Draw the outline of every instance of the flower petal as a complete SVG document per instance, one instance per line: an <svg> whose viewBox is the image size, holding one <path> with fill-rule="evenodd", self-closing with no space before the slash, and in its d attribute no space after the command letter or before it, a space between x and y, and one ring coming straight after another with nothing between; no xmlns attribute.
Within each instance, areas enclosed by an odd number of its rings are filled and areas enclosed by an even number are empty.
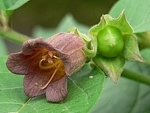
<svg viewBox="0 0 150 113"><path fill-rule="evenodd" d="M41 89L40 87L45 85L49 79L51 77L49 76L44 76L45 73L38 73L36 74L35 73L31 74L25 75L24 80L24 90L25 94L29 97L34 97L45 93L45 89Z"/></svg>
<svg viewBox="0 0 150 113"><path fill-rule="evenodd" d="M70 33L60 33L58 34L57 34L48 39L47 40L47 41L57 52L59 56L63 62L65 66L65 71L67 76L69 76L76 71L81 68L84 64L86 60L86 57L83 51L84 50L82 50L85 45L84 41L78 36L74 34Z"/></svg>
<svg viewBox="0 0 150 113"><path fill-rule="evenodd" d="M33 39L27 40L27 41L23 43L22 49L22 53L25 55L30 55L37 51L39 49L46 48L44 49L51 50L55 50L50 46L52 45L50 45L45 41L41 38L35 38L37 39Z"/></svg>
<svg viewBox="0 0 150 113"><path fill-rule="evenodd" d="M38 67L39 62L41 59L42 53L42 49L54 50L53 49L53 48L42 39L40 38L36 38L38 39L32 39L25 42L24 43L22 47L23 52L14 53L10 54L7 60L6 65L10 71L16 74L25 74L25 75L29 73L32 73L33 71L37 71L39 66Z"/></svg>
<svg viewBox="0 0 150 113"><path fill-rule="evenodd" d="M58 102L63 101L66 97L68 92L67 89L67 78L65 75L64 77L54 82L50 83L46 90L46 97L48 101L54 102Z"/></svg>
<svg viewBox="0 0 150 113"><path fill-rule="evenodd" d="M35 72L39 70L39 62L41 58L41 54L42 55L40 51L39 52L29 55L25 55L21 52L15 53L10 54L10 55L7 60L6 64L9 70L14 73L17 74L23 74L25 75L29 73L33 73L35 70Z"/></svg>
<svg viewBox="0 0 150 113"><path fill-rule="evenodd" d="M24 62L26 61L23 61L27 58L21 53L23 52L16 52L18 53L14 53L10 54L6 62L6 65L9 70L13 73L18 74L27 74L28 73L28 69L25 68L29 66L26 66L27 63Z"/></svg>
<svg viewBox="0 0 150 113"><path fill-rule="evenodd" d="M35 69L32 73L30 72L29 74L25 75L24 80L24 88L25 94L29 97L34 97L42 94L45 93L45 89L49 86L48 85L56 81L60 81L58 80L65 76L65 72L63 72L60 70L64 67L59 68L55 74L53 78L52 75L55 73L53 72L57 69L54 67L46 70L39 69L36 71ZM51 80L50 82L48 81Z"/></svg>

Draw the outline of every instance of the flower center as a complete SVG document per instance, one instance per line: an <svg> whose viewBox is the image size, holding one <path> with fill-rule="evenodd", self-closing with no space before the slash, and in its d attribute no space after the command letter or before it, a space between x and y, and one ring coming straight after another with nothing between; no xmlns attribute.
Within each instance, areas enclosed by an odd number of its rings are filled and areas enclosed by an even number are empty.
<svg viewBox="0 0 150 113"><path fill-rule="evenodd" d="M43 70L51 69L50 70L50 71L54 71L53 72L50 77L46 84L43 86L39 86L40 89L44 89L51 83L49 82L55 81L59 79L64 76L65 76L65 71L64 66L61 60L55 51L45 51L44 55L43 55L41 60L39 62L39 68ZM59 72L59 73L56 72L60 71Z"/></svg>
<svg viewBox="0 0 150 113"><path fill-rule="evenodd" d="M56 68L58 64L62 62L61 60L58 56L55 51L47 51L46 50L45 55L42 56L42 58L39 63L39 67L42 69L49 69L55 66Z"/></svg>

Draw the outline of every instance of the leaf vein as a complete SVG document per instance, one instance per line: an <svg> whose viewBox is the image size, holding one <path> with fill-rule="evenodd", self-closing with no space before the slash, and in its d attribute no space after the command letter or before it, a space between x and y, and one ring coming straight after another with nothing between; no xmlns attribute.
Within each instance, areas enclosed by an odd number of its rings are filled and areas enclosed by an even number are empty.
<svg viewBox="0 0 150 113"><path fill-rule="evenodd" d="M133 9L131 15L130 13L130 18L128 20L129 22L133 21L131 20L135 18L131 18L135 15L133 14L137 14L135 13L137 8L139 8L138 5L139 7L138 2L137 0L135 6L134 4L135 7ZM130 4L130 1L129 2Z"/></svg>
<svg viewBox="0 0 150 113"><path fill-rule="evenodd" d="M135 31L139 28L144 24L150 23L150 20L146 20L148 21L143 21L142 23L137 25L137 26L134 27Z"/></svg>
<svg viewBox="0 0 150 113"><path fill-rule="evenodd" d="M136 95L137 93L136 98L133 105L131 110L130 113L134 113L134 109L138 101L139 94L140 90L140 86L139 88L140 85L139 83L137 92Z"/></svg>
<svg viewBox="0 0 150 113"><path fill-rule="evenodd" d="M27 104L28 106L28 102L33 98L29 98L19 109L17 112L19 113Z"/></svg>
<svg viewBox="0 0 150 113"><path fill-rule="evenodd" d="M75 81L69 77L69 78L76 87L86 95L86 100L88 104L89 102L89 98L88 100L89 95L85 92L85 90L78 85L77 85Z"/></svg>
<svg viewBox="0 0 150 113"><path fill-rule="evenodd" d="M24 87L14 87L12 88L1 88L0 90L11 90L18 89L22 89Z"/></svg>

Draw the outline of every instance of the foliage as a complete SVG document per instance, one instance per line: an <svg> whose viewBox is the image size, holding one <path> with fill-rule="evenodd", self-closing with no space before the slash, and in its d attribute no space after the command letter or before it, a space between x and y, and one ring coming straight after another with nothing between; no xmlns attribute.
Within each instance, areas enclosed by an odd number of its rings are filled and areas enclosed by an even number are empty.
<svg viewBox="0 0 150 113"><path fill-rule="evenodd" d="M51 103L46 101L45 96L40 96L33 98L29 98L24 94L22 82L24 76L12 74L6 67L5 64L8 56L7 47L2 39L2 38L6 38L19 44L31 38L24 35L16 32L12 30L9 26L9 19L13 12L15 10L23 5L30 0L1 0L0 3L0 49L1 47L0 56L0 62L1 66L0 71L0 112L5 113L11 112L22 113L48 113L52 112L59 113L74 113L81 112L85 113L90 112L95 113L106 113L110 112L117 113L127 113L131 112L138 113L150 113L150 107L149 103L150 97L150 87L149 89L150 81L150 50L149 35L145 35L143 36L141 32L145 32L147 33L150 29L150 10L149 6L150 4L149 0L141 1L143 0L121 0L116 3L112 8L109 13L111 15L103 15L99 23L90 28L76 22L71 15L66 15L60 23L56 29L46 29L39 26L33 30L32 37L42 37L46 39L57 33L62 32L70 32L79 35L86 43L86 48L84 50L88 58L89 58L86 64L77 72L71 76L68 80L68 96L66 100L60 103ZM97 34L103 29L108 25L118 28L124 36L124 50L117 57L113 58L106 58L98 54L97 53ZM109 75L115 82L119 81L116 85L108 78L105 80L106 75ZM141 47L145 47L141 50L138 49L138 42ZM140 61L138 62L130 62L132 61ZM144 46L146 41L147 46ZM124 78L123 77L130 78L128 79ZM125 13L120 13L123 11ZM97 103L98 99L100 101ZM122 75L124 77L119 76Z"/></svg>
<svg viewBox="0 0 150 113"><path fill-rule="evenodd" d="M37 97L32 99L26 97L23 91L22 80L23 82L23 76L19 75L20 76L17 76L9 72L6 67L3 67L0 72L0 78L1 76L0 83L1 83L0 92L1 97L0 98L0 110L2 113L13 112L31 113L41 112L45 113L52 112L58 113L62 112L66 113L67 112L71 112L71 113L80 111L87 112L91 109L92 109L96 102L103 88L103 85L105 77L102 71L99 70L95 68L91 68L89 64L87 64L78 72L70 77L68 83L68 89L69 94L67 98L64 102L55 104L46 102L45 97L46 96ZM1 57L0 60L1 65L5 66L5 62L7 58L8 57ZM91 75L94 78L90 78ZM94 93L97 92L96 94Z"/></svg>
<svg viewBox="0 0 150 113"><path fill-rule="evenodd" d="M145 0L144 2L141 0L130 0L132 1L126 0L121 0L116 3L118 4L115 4L112 8L109 13L111 16L116 17L119 15L122 10L124 10L128 21L133 28L134 29L134 33L136 33L148 31L150 30L149 25L150 27L150 17L149 13L150 13L149 7L150 3L149 0Z"/></svg>

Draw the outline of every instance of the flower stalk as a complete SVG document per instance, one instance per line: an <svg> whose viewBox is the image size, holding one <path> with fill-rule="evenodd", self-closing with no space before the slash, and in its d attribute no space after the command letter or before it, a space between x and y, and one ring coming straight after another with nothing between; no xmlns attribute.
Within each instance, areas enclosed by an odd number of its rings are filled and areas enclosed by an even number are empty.
<svg viewBox="0 0 150 113"><path fill-rule="evenodd" d="M22 44L23 42L28 40L32 38L30 37L29 37L20 33L17 32L11 29L7 29L7 30L0 29L0 36L1 36L6 39L10 40L18 44Z"/></svg>
<svg viewBox="0 0 150 113"><path fill-rule="evenodd" d="M139 82L142 83L147 84L145 85L150 85L150 76L149 76L142 74L131 71L130 70L124 69L123 73L122 71L122 76L128 78Z"/></svg>

